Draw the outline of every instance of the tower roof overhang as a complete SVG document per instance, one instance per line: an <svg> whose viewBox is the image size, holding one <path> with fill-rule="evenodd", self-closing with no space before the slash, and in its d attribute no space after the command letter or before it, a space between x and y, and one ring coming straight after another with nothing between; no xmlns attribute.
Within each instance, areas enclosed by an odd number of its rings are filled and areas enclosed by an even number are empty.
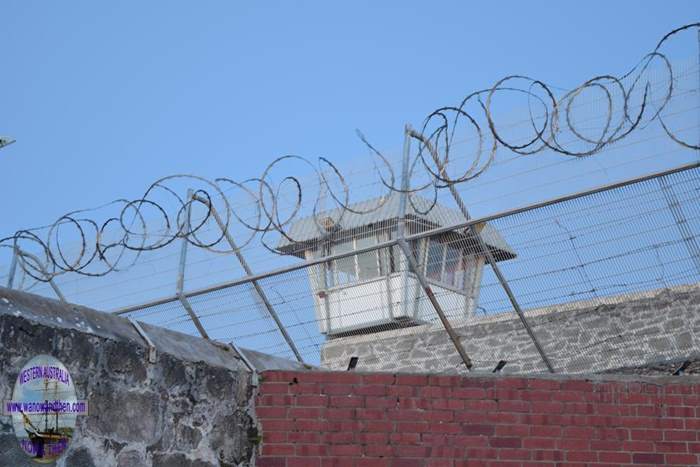
<svg viewBox="0 0 700 467"><path fill-rule="evenodd" d="M276 248L279 252L303 258L305 250L315 249L324 242L335 242L389 228L398 223L400 216L400 193L393 193L389 196L374 198L349 205L348 209L338 208L322 213L315 218L311 216L300 219L292 223L282 236ZM406 218L415 231L421 231L461 224L468 220L461 212L416 195L411 195L411 202L406 203ZM486 223L481 231L481 237L497 261L512 259L518 256L493 225ZM478 244L470 229L461 228L443 235L462 240L469 250L478 251Z"/></svg>

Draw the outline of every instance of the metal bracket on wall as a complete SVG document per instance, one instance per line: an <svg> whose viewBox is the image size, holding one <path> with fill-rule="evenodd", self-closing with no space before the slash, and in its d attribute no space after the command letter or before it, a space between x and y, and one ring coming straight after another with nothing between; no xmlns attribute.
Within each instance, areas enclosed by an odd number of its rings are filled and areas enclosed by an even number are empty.
<svg viewBox="0 0 700 467"><path fill-rule="evenodd" d="M127 318L139 334L147 344L148 348L148 362L152 364L156 363L157 359L157 353L156 348L154 344L144 330L137 321L130 317Z"/></svg>
<svg viewBox="0 0 700 467"><path fill-rule="evenodd" d="M247 368L251 371L251 385L256 388L259 384L259 376L257 371L255 367L235 343L231 342L230 341L229 345L236 353L243 362Z"/></svg>
<svg viewBox="0 0 700 467"><path fill-rule="evenodd" d="M193 323L202 337L205 339L210 340L209 336L195 312L187 298L182 294L178 292L178 299L190 317Z"/></svg>

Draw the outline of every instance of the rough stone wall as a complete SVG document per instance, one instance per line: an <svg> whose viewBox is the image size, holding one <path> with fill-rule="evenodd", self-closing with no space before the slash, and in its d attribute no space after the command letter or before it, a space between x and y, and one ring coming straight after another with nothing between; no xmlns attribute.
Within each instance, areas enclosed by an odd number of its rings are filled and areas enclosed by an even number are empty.
<svg viewBox="0 0 700 467"><path fill-rule="evenodd" d="M700 376L685 376L654 378L600 376L590 379L560 377L458 376L406 374L360 374L349 372L265 372L257 402L257 411L262 431L262 455L258 460L258 467L375 467L584 466L661 465L700 466Z"/></svg>
<svg viewBox="0 0 700 467"><path fill-rule="evenodd" d="M615 368L636 366L658 361L672 360L700 355L700 286L694 285L653 291L633 296L609 297L593 302L581 302L527 311L527 316L536 335L558 373L595 373ZM420 372L462 372L466 370L442 326L437 323L369 334L337 338L326 342L322 350L321 366L336 370L346 369L351 356L359 357L357 369L363 371ZM473 319L467 323L454 322L454 326L467 353L473 359L476 370L491 370L501 359L508 362L502 371L508 373L530 373L546 371L545 366L515 313Z"/></svg>
<svg viewBox="0 0 700 467"><path fill-rule="evenodd" d="M0 400L10 399L18 371L32 357L39 354L49 354L64 362L73 377L79 399L88 399L90 415L79 417L74 438L68 451L57 463L57 467L129 467L142 466L165 467L225 467L253 465L257 431L252 404L254 396L250 373L231 349L223 348L206 341L144 324L144 328L158 349L157 363L148 364L146 344L126 319L0 288ZM14 435L10 417L0 417L0 466L34 466L22 452Z"/></svg>

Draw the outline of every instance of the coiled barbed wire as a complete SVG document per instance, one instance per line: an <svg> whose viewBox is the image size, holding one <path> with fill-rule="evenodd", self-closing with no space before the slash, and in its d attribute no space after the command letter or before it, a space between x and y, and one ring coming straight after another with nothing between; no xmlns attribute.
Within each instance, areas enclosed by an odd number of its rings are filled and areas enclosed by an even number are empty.
<svg viewBox="0 0 700 467"><path fill-rule="evenodd" d="M441 107L428 114L415 138L419 145L409 165L409 189L399 187L392 163L358 131L358 135L373 156L375 172L385 192L378 202L362 210L350 202L350 189L342 172L327 158L319 157L316 164L301 156L288 155L277 158L266 167L260 177L239 182L228 178L209 179L192 175L173 175L161 178L149 186L142 197L133 200L119 199L97 209L116 209L116 214L99 223L86 215L95 209L69 212L45 228L21 230L0 240L0 248L9 248L17 252L18 265L28 275L41 283L68 272L96 277L134 265L143 252L164 248L177 239L183 239L197 247L221 253L232 252L232 246L223 240L236 224L245 234L235 247L243 248L259 235L261 245L273 253L281 254L267 239L268 234L277 233L290 242L296 242L290 227L298 218L307 199L313 202L312 217L320 237L329 235L348 213L363 215L380 209L393 193L406 193L414 209L420 212L412 196L431 189L433 201L423 213L427 213L436 204L438 190L474 179L484 173L492 165L499 147L527 157L548 150L561 155L580 158L591 156L653 122L658 122L671 140L686 148L698 150L700 146L684 140L673 131L662 113L674 95L674 75L670 60L663 53L664 45L684 31L700 29L700 23L692 23L676 29L663 36L652 52L648 53L629 71L621 76L597 75L557 99L550 86L539 80L521 75L508 75L490 87L468 94L458 106ZM520 143L508 137L506 129L496 123L494 102L503 95L526 97L530 133ZM604 123L596 136L586 135L574 122L575 103L585 91L601 93L605 109L599 116ZM472 131L476 146L467 167L454 166L465 157L454 158L455 135L459 131ZM654 99L648 73L655 64L660 65L667 77L660 98ZM290 162L304 167L319 182L312 195L294 171L283 169ZM69 228L78 236L78 252L68 254L60 233ZM248 197L253 210L252 220L239 213L232 201ZM181 181L199 187L191 197L182 196L171 185ZM214 207L222 216L224 227L209 235ZM331 210L325 208L326 197L330 198L336 207ZM285 214L280 202L294 200ZM174 202L176 208L165 209ZM274 175L281 171L281 178Z"/></svg>

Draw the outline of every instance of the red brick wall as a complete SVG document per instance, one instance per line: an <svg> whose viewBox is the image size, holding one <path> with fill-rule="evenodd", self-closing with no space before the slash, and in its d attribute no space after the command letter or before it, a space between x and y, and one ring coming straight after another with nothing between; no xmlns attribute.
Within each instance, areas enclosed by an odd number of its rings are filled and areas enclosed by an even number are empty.
<svg viewBox="0 0 700 467"><path fill-rule="evenodd" d="M658 465L700 465L700 378L678 377L641 382L501 377L473 377L344 373L336 372L264 372L256 409L262 428L262 450L257 467L436 467L479 466L564 466L645 464Z"/></svg>

